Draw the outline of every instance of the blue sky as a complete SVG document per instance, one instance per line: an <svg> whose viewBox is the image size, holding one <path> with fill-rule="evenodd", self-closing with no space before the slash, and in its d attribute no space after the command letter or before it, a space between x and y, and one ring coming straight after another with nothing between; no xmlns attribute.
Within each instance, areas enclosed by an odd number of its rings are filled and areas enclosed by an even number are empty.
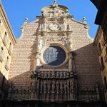
<svg viewBox="0 0 107 107"><path fill-rule="evenodd" d="M36 15L37 16L41 15L41 9L45 6L52 4L54 0L2 0L2 3L6 12L8 18L11 26L16 37L16 38L20 37L21 33L21 30L20 29L23 24L25 18L28 18L30 22L36 19ZM95 18L97 11L97 10L94 6L90 1L91 0L58 0L58 2L59 4L67 6L69 9L70 14L73 15L76 20L81 21L82 21L83 17L86 17L87 19L88 24L90 27L89 33L91 37L95 37L97 29L97 25L94 24Z"/></svg>

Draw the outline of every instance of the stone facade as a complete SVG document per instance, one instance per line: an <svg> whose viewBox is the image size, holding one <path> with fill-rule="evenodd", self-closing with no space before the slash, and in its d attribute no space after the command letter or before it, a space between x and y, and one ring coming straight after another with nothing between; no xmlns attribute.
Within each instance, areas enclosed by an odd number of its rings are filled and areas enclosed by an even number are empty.
<svg viewBox="0 0 107 107"><path fill-rule="evenodd" d="M11 55L13 48L13 47L16 42L16 41L13 34L7 18L5 12L1 3L0 1L0 99L4 99L6 97L5 94L7 94L7 90L8 88L7 84L9 71L10 71Z"/></svg>
<svg viewBox="0 0 107 107"><path fill-rule="evenodd" d="M22 34L21 36L15 45L13 49L11 65L9 75L9 79L10 85L8 97L9 100L24 101L41 101L52 102L75 101L83 101L87 102L92 101L101 101L102 97L102 92L101 85L102 87L100 69L98 58L98 55L97 48L93 42L93 39L90 38L88 33L89 27L87 24L85 17L82 22L80 22L76 20L69 14L68 9L67 7L60 5L58 5L56 1L55 1L53 5L47 6L42 9L42 16L37 17L37 19L32 22L28 22L28 19L25 19L24 25L22 27ZM66 57L64 61L60 64L55 66L53 64L51 65L45 61L44 54L45 50L49 48L49 47L53 48L54 47L61 48L66 53ZM49 57L50 53L47 58L45 55L47 61L50 61Z"/></svg>
<svg viewBox="0 0 107 107"><path fill-rule="evenodd" d="M104 90L105 94L105 100L107 100L107 72L106 74L107 68L107 63L106 65L107 61L107 49L106 42L104 38L103 31L101 26L99 26L99 28L97 32L97 34L95 40L96 45L99 53L99 58L100 66L101 74L103 82L104 88L105 92Z"/></svg>
<svg viewBox="0 0 107 107"><path fill-rule="evenodd" d="M106 81L107 75L107 68L106 70L107 65L106 61L107 57L106 52L107 54L107 49L106 51L107 45L106 47L107 43L107 8L106 3L107 5L107 0L91 0L97 8L98 10L96 17L95 23L99 25L99 29L98 30L95 38L95 42L97 46L99 53L99 61L101 64L101 68L104 68L102 69L101 69L101 73L104 86L105 92L104 90L105 94L105 99L107 103L107 82L106 84L107 79Z"/></svg>
<svg viewBox="0 0 107 107"><path fill-rule="evenodd" d="M42 15L37 17L33 22L28 22L28 19L25 19L23 26L21 27L22 31L21 37L16 42L4 10L0 0L0 61L0 107L39 107L46 106L46 107L50 106L54 107L82 106L86 107L87 105L91 107L93 106L100 107L101 103L95 103L104 101L103 93L105 92L105 100L106 98L106 76L107 78L106 71L106 23L104 23L106 16L106 14L101 21L98 16L103 14L98 14L96 19L96 23L100 23L101 25L98 30L95 40L90 37L88 33L89 27L85 17L82 22L77 21L73 16L69 14L68 8L64 6L58 4L56 0L54 0L54 4L49 6L44 7L41 11ZM102 5L94 0L90 0L95 4L99 11ZM106 7L104 12L106 13ZM103 84L101 83L103 79Z"/></svg>

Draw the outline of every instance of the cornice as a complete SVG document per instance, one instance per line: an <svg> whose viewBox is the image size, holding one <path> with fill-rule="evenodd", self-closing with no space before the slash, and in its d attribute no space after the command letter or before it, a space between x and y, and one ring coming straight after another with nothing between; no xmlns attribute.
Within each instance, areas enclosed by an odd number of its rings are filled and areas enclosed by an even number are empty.
<svg viewBox="0 0 107 107"><path fill-rule="evenodd" d="M6 13L2 4L1 0L0 0L0 4L1 12L4 22L4 23L6 26L7 30L10 34L11 39L14 41L14 45L16 43L16 39L14 35L10 24L8 19L6 15Z"/></svg>

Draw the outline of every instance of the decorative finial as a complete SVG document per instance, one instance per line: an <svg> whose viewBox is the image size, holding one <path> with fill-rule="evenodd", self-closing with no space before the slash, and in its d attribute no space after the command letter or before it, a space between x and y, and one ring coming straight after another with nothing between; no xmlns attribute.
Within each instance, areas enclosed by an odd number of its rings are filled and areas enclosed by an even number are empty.
<svg viewBox="0 0 107 107"><path fill-rule="evenodd" d="M54 0L53 6L58 6L57 0Z"/></svg>
<svg viewBox="0 0 107 107"><path fill-rule="evenodd" d="M87 21L85 16L83 19L83 23L86 24L87 24Z"/></svg>
<svg viewBox="0 0 107 107"><path fill-rule="evenodd" d="M89 29L89 26L88 26L86 18L84 16L82 23L83 21L84 27L84 28Z"/></svg>
<svg viewBox="0 0 107 107"><path fill-rule="evenodd" d="M28 23L28 18L25 18L24 23L24 24Z"/></svg>
<svg viewBox="0 0 107 107"><path fill-rule="evenodd" d="M57 0L54 0L54 3L57 3Z"/></svg>

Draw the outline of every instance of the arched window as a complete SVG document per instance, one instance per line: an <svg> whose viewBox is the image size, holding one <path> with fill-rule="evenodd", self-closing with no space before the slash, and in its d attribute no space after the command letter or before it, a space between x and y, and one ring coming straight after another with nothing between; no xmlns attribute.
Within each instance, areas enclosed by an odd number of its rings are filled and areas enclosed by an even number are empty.
<svg viewBox="0 0 107 107"><path fill-rule="evenodd" d="M0 18L0 28L2 23L1 19Z"/></svg>
<svg viewBox="0 0 107 107"><path fill-rule="evenodd" d="M102 56L101 58L101 70L103 71L105 67L104 64Z"/></svg>
<svg viewBox="0 0 107 107"><path fill-rule="evenodd" d="M6 47L7 43L7 32L5 32L3 39L4 44Z"/></svg>
<svg viewBox="0 0 107 107"><path fill-rule="evenodd" d="M9 70L10 66L10 59L7 55L6 65L5 66L6 70Z"/></svg>
<svg viewBox="0 0 107 107"><path fill-rule="evenodd" d="M0 60L2 63L4 56L4 51L3 53L4 50L2 46L0 49Z"/></svg>
<svg viewBox="0 0 107 107"><path fill-rule="evenodd" d="M104 83L106 90L107 88L107 81L105 76L104 78Z"/></svg>
<svg viewBox="0 0 107 107"><path fill-rule="evenodd" d="M10 56L13 48L13 47L12 43L10 41L9 50L9 51Z"/></svg>
<svg viewBox="0 0 107 107"><path fill-rule="evenodd" d="M99 54L101 54L101 44L99 42L98 46Z"/></svg>

